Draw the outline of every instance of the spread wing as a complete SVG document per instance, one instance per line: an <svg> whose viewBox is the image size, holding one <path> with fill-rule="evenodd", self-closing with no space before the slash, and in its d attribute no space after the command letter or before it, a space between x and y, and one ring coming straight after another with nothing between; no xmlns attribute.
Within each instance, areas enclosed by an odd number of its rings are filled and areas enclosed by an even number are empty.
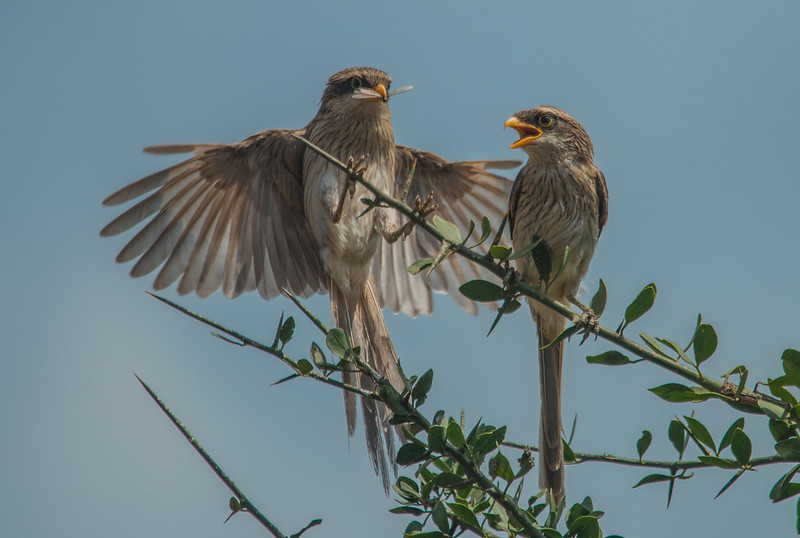
<svg viewBox="0 0 800 538"><path fill-rule="evenodd" d="M117 205L149 193L146 197L103 228L101 236L111 236L123 232L142 222L147 222L116 257L121 264L138 258L131 272L135 278L161 268L153 284L154 289L162 289L179 280L177 290L181 294L195 293L204 298L221 287L226 296L235 297L245 291L257 289L262 297L269 299L279 294L284 287L300 297L327 291L325 275L316 242L307 223L303 206L302 166L304 146L291 135L301 132L275 129L258 133L234 145L176 145L151 147L144 150L153 153L197 153L188 160L128 185L107 198L103 205Z"/></svg>
<svg viewBox="0 0 800 538"><path fill-rule="evenodd" d="M482 217L487 215L496 227L505 213L512 181L486 171L491 168L511 168L521 165L519 161L478 161L450 162L432 153L398 145L396 155L396 184L399 191L411 171L412 165L416 164L407 199L410 205L417 195L423 199L432 192L439 207L436 214L457 225L464 235L469 229L469 222L473 221L479 230ZM450 256L428 276L408 274L407 269L414 261L424 257L435 257L440 247L439 242L418 227L409 237L391 244L382 241L374 259L373 271L381 304L397 312L401 311L414 317L420 313L430 314L432 310L432 291L449 293L463 309L473 313L477 312L477 306L457 291L458 286L469 280L477 278L494 278L488 272L458 256Z"/></svg>

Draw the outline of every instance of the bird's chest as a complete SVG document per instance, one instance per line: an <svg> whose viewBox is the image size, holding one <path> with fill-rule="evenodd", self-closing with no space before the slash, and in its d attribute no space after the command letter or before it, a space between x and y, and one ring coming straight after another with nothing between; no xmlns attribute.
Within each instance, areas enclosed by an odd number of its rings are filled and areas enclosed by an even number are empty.
<svg viewBox="0 0 800 538"><path fill-rule="evenodd" d="M351 182L345 174L322 159L313 159L309 164L304 194L304 199L306 214L314 234L322 245L337 257L356 263L368 263L377 249L380 239L380 230L384 217L382 209L373 210L361 215L367 207L360 199L372 197L370 193L363 185ZM385 192L390 192L392 181L392 174L388 166L378 160L366 160L365 179Z"/></svg>
<svg viewBox="0 0 800 538"><path fill-rule="evenodd" d="M554 272L561 266L567 247L569 247L568 264L565 268L565 273L575 273L579 279L585 272L594 250L598 235L598 215L597 196L590 184L576 180L574 171L554 167L542 170L529 171L518 179L512 196L515 200L513 240L514 249L519 250L527 246L537 237L541 238L548 247ZM531 257L519 259L518 267L523 273L538 274Z"/></svg>

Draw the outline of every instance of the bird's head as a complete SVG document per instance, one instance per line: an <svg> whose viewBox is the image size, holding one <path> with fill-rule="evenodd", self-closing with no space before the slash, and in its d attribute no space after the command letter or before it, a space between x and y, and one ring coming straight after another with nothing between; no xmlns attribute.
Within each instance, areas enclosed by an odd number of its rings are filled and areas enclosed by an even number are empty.
<svg viewBox="0 0 800 538"><path fill-rule="evenodd" d="M321 109L343 112L350 114L361 112L367 113L387 109L389 97L402 92L410 90L410 85L390 92L391 80L388 74L378 69L367 67L353 67L341 71L330 77L321 99Z"/></svg>
<svg viewBox="0 0 800 538"><path fill-rule="evenodd" d="M517 112L505 122L504 128L511 127L517 131L520 139L510 145L511 149L521 148L532 158L542 163L581 160L591 162L593 155L593 146L587 133L580 123L563 110L553 107L541 106Z"/></svg>

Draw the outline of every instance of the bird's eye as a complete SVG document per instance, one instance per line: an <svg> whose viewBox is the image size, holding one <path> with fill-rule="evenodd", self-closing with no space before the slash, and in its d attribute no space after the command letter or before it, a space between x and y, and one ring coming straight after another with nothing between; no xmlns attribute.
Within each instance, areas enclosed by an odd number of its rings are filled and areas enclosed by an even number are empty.
<svg viewBox="0 0 800 538"><path fill-rule="evenodd" d="M552 116L546 115L544 115L539 118L539 122L540 126L544 127L548 127L552 125L554 121Z"/></svg>
<svg viewBox="0 0 800 538"><path fill-rule="evenodd" d="M351 78L350 83L351 87L355 90L359 90L362 86L362 82L360 78Z"/></svg>

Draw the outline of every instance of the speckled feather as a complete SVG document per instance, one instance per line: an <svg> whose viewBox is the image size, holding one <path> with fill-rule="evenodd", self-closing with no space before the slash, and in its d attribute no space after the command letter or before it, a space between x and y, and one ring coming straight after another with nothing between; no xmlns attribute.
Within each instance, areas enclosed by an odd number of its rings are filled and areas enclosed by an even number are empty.
<svg viewBox="0 0 800 538"><path fill-rule="evenodd" d="M593 163L593 149L590 138L582 126L564 111L553 107L538 107L517 113L513 117L539 131L523 148L530 158L519 172L512 189L509 206L510 224L514 249L519 250L531 244L535 237L540 237L549 249L553 273L560 266L568 246L569 255L566 267L546 288L546 293L560 302L567 303L577 296L581 281L586 274L598 239L607 219L608 195L604 175ZM541 349L556 338L566 327L566 319L534 301L529 301L530 310L537 326L540 368L541 407L540 439L540 487L552 490L556 500L564 495L563 451L561 437L561 378L563 355L563 342ZM532 256L517 259L517 268L526 282L533 286L540 285L540 275ZM536 132L522 127L520 134L521 139Z"/></svg>

